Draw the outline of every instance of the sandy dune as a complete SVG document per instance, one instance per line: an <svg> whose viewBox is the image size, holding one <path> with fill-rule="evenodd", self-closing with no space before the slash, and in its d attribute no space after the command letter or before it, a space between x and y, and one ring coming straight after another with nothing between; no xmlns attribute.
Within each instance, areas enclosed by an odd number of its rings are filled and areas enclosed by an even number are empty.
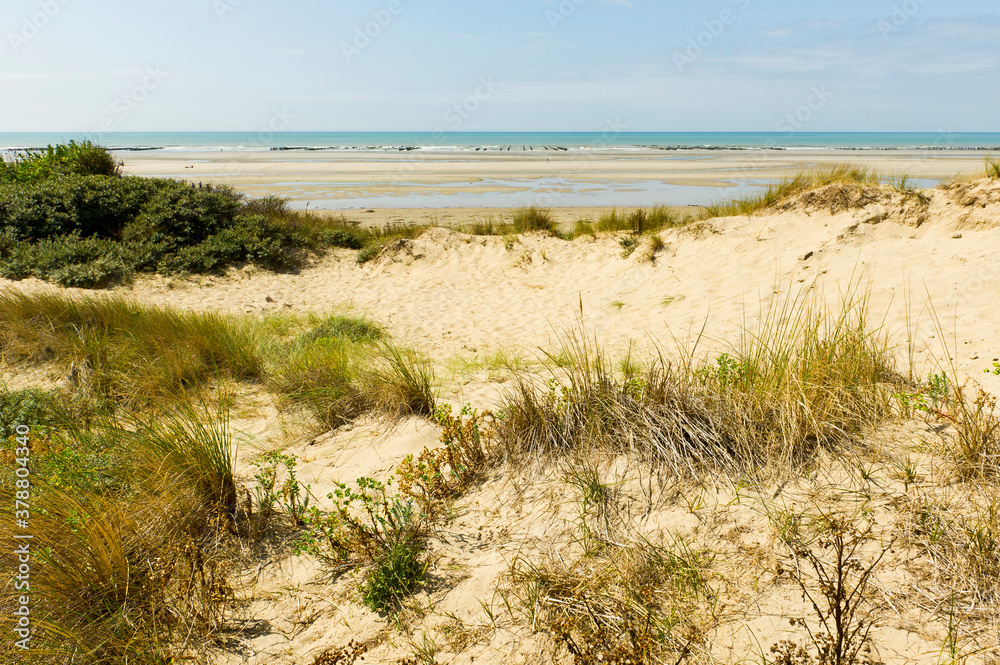
<svg viewBox="0 0 1000 665"><path fill-rule="evenodd" d="M666 247L647 261L642 247L626 259L616 237L583 238L570 242L529 234L508 248L502 238L474 237L439 227L386 248L373 262L358 266L351 251L337 251L296 274L268 274L245 268L220 277L190 279L144 278L124 290L145 302L195 309L255 314L352 310L384 323L395 337L426 351L438 365L445 401L494 408L505 386L483 371L457 377L448 370L448 359L484 357L500 348L530 360L557 347L560 332L579 323L610 348L647 351L706 331L705 351L719 349L745 321L748 326L772 299L812 288L833 302L851 283L870 290L872 315L894 331L903 357L909 320L918 360L927 371L950 348L960 369L1000 394L1000 377L983 375L1000 353L1000 183L983 181L913 194L884 188L850 192L834 186L803 196L774 211L754 217L715 219L660 234ZM327 584L313 560L282 555L267 560L254 572L247 626L219 663L308 663L326 648L357 640L374 644L364 663L391 662L424 649L443 663L571 663L564 649L556 657L553 639L506 609L513 596L506 574L519 555L541 560L571 555L578 510L558 468L525 484L495 477L457 502L456 519L434 536L430 582L397 624L368 612L353 599L350 578ZM905 424L877 435L887 453L874 461L884 482L874 489L837 465L783 488L738 489L727 484L706 488L650 484L647 494L638 471L621 460L607 460L608 479L617 479L628 526L653 539L668 534L716 548L711 578L723 601L702 655L728 663L759 661L772 643L791 634L787 619L810 611L786 572L783 578L766 507L803 505L817 496L874 491L873 515L880 525L892 525L896 508L885 496L900 483L890 480L896 449L934 434L929 426ZM385 478L406 455L437 444L437 428L418 418L395 423L366 421L326 434L279 423L279 413L262 398L263 407L234 425L255 435L257 447L287 446L301 458L300 474L321 497L338 481L369 475ZM940 663L948 624L909 584L920 576L898 557L879 575L875 637L879 659L892 664ZM975 625L977 644L998 647L994 621L983 617ZM935 478L932 458L919 458L924 478ZM932 309L946 328L946 340L933 328ZM991 662L988 648L967 662ZM255 449L247 445L240 456L245 463ZM48 288L34 281L17 288Z"/></svg>
<svg viewBox="0 0 1000 665"><path fill-rule="evenodd" d="M189 308L262 313L277 311L322 312L348 306L384 322L396 336L414 343L439 358L513 346L529 354L554 346L561 331L576 325L581 306L584 326L606 344L648 346L652 341L697 332L708 321L709 337L727 339L746 314L752 319L773 296L816 285L833 300L853 281L870 284L872 312L905 339L907 316L919 322L918 353L941 353L941 340L933 340L929 305L952 331L958 331L958 361L973 374L988 366L1000 353L995 322L1000 320L1000 267L995 258L999 249L1000 189L990 183L926 191L927 200L883 190L869 200L839 201L837 189L807 195L783 209L760 216L711 220L661 234L666 247L650 262L641 248L626 259L616 238L583 238L570 242L539 236L522 236L509 250L501 237L472 237L443 228L431 229L415 240L398 242L369 264L356 265L353 252L338 251L297 274L270 274L247 269L222 277L187 280L145 278L128 290L143 300Z"/></svg>

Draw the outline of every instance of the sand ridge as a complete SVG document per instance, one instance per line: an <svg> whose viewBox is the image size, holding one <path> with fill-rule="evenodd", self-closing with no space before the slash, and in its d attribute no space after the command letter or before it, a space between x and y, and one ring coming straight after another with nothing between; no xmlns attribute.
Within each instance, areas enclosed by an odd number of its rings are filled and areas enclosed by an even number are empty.
<svg viewBox="0 0 1000 665"><path fill-rule="evenodd" d="M384 324L393 336L427 353L437 363L444 402L494 408L507 386L481 373L454 381L445 368L450 357L476 358L501 348L530 357L556 351L562 330L581 326L611 349L652 352L676 338L684 342L705 331L704 353L713 353L771 302L810 288L832 301L853 284L870 290L872 316L904 339L910 325L918 361L926 365L949 349L962 372L1000 394L1000 378L981 373L1000 357L1000 183L983 181L915 195L879 188L851 198L833 188L810 193L762 215L707 220L659 234L665 246L650 259L641 246L626 258L618 237L583 237L571 242L532 233L512 239L473 236L446 228L431 228L415 239L393 243L367 264L357 265L354 252L338 249L292 275L237 268L222 276L184 279L146 276L117 291L157 305L243 314L361 312ZM315 560L283 554L266 559L242 581L247 621L235 647L212 653L219 664L309 663L324 650L356 640L374 645L364 663L392 662L432 646L440 663L570 663L549 634L514 618L518 600L507 574L523 559L557 567L575 559L579 512L561 466L528 478L492 476L455 503L455 519L433 535L430 581L395 624L361 607L350 575L331 584ZM877 523L891 526L901 510L890 497L897 460L874 453L880 481L862 480L850 469L823 463L816 475L776 488L743 488L725 483L700 487L645 477L627 460L607 460L601 472L614 485L622 524L649 538L670 537L715 548L712 583L725 600L703 657L727 663L759 661L769 645L793 634L787 619L811 612L779 558L768 511L777 506L798 510L820 495L839 502L867 491ZM390 422L366 419L335 431L287 430L277 409L260 395L261 407L233 425L253 440L240 448L240 468L249 477L249 462L258 450L280 447L300 457L299 474L317 497L361 475L386 479L406 456L436 445L439 429L421 418ZM931 603L908 585L911 579L929 580L933 571L913 572L903 550L875 580L878 658L889 664L940 663L945 627L934 622ZM932 425L911 424L879 433L875 451L934 436ZM917 457L921 479L936 474L934 461ZM931 306L946 326L945 341L932 323ZM51 288L30 279L14 288Z"/></svg>
<svg viewBox="0 0 1000 665"><path fill-rule="evenodd" d="M927 190L927 201L895 193L833 214L813 193L783 209L758 216L708 220L660 234L666 247L651 261L644 259L642 247L626 259L617 238L585 236L571 242L535 235L521 235L513 244L501 237L475 237L444 228L432 228L414 240L402 241L363 266L355 263L354 252L337 250L294 275L266 273L249 268L218 277L183 279L144 277L126 291L146 301L193 309L253 313L278 311L319 312L351 307L385 323L391 332L439 358L512 345L529 351L553 348L564 329L581 323L606 344L650 346L651 341L695 334L708 320L710 337L729 337L747 314L752 319L774 295L819 283L832 299L854 280L871 284L871 309L892 329L903 332L909 315L920 319L918 352L940 352L925 307L929 305L961 334L959 362L972 373L985 368L1000 354L993 322L1000 320L998 251L1000 203L965 207L952 190Z"/></svg>

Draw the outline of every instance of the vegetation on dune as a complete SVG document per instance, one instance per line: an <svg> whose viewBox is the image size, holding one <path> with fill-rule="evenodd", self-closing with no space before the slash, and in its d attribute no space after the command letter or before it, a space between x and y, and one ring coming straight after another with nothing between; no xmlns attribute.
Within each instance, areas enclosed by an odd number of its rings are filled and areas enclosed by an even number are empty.
<svg viewBox="0 0 1000 665"><path fill-rule="evenodd" d="M309 237L295 233L266 217L244 213L239 195L225 188L193 188L177 181L98 175L57 175L38 181L0 184L0 276L16 280L34 276L67 286L98 287L126 281L138 272L211 273L234 263L253 263L272 269L290 268L301 263L300 249L310 246Z"/></svg>
<svg viewBox="0 0 1000 665"><path fill-rule="evenodd" d="M814 290L776 298L759 312L748 313L739 335L711 357L685 352L615 360L587 332L569 332L541 369L502 349L456 365L456 372L493 371L512 379L496 413L439 406L432 359L396 343L381 324L348 315L261 318L172 310L117 296L70 297L63 293L0 291L0 363L7 368L40 364L66 377L59 389L0 390L0 524L14 533L16 500L31 504L34 662L111 665L209 662L208 645L224 648L247 626L238 604L267 553L309 553L334 577L349 575L356 602L405 626L406 618L425 611L413 593L449 583L435 551L442 531L458 515L490 519L502 494L461 498L485 479L510 478L519 502L527 482L556 482L551 516L563 526L540 533L542 548L523 542L494 586L512 621L504 624L482 598L483 614L518 638L544 630L554 658L581 664L687 662L711 657L711 631L760 604L762 584L791 585L806 599L802 614L792 611L788 639L760 647L760 660L788 665L858 665L876 661L879 597L907 603L879 588L878 569L889 561L921 569L912 586L925 612L949 627L942 655L961 663L964 648L957 626L996 617L1000 599L1000 422L994 398L960 376L953 364L920 382L902 375L888 331L872 322L867 296L856 284L832 307ZM364 261L421 231L411 227L379 230L291 211L281 198L245 200L227 190L127 178L101 171L101 149L85 144L32 155L2 167L0 209L5 234L0 257L64 283L99 283L112 270L215 270L248 254L228 251L254 234L279 255L330 246L350 248ZM338 483L323 504L300 478L299 458L285 449L260 454L241 477L230 422L237 381L265 389L281 407L333 429L365 415L422 416L439 426L440 446L403 458L393 477ZM619 233L623 249L652 260L664 245L656 232L686 223L665 208L606 215L574 233ZM909 458L873 444L866 435L896 418L925 418L933 427L918 448L945 481L931 485ZM484 232L557 234L549 212L527 208ZM747 506L765 512L775 546L741 540ZM375 646L368 642L323 652L314 662L349 662ZM866 171L800 176L816 183L871 184ZM683 502L697 527L684 537L662 507ZM9 584L0 590L0 625L10 629L18 592ZM785 489L809 496L813 515L775 502ZM727 482L718 512L706 516L699 493ZM819 461L849 473L827 484ZM0 551L0 569L17 570L16 554ZM0 661L20 657L9 640L0 645ZM424 641L419 662L435 662L433 641ZM764 205L807 187L800 181ZM878 531L884 517L894 537Z"/></svg>
<svg viewBox="0 0 1000 665"><path fill-rule="evenodd" d="M689 221L665 206L657 206L650 209L636 209L630 213L620 212L616 209L601 215L595 228L597 232L629 232L636 235L653 234L671 228L675 228L685 224Z"/></svg>
<svg viewBox="0 0 1000 665"><path fill-rule="evenodd" d="M538 463L551 457L597 450L634 455L670 469L679 476L696 476L708 467L740 476L789 471L812 459L819 450L856 441L861 433L894 414L893 394L904 388L885 332L868 324L866 300L847 296L839 310L830 310L804 296L777 303L762 313L757 327L745 329L731 350L705 365L688 356L673 361L661 355L641 374L628 362L623 376L593 340L582 334L571 334L565 342L568 368L552 368L553 378L545 389L523 378L505 398L498 447L510 461Z"/></svg>
<svg viewBox="0 0 1000 665"><path fill-rule="evenodd" d="M497 413L436 408L430 361L392 343L384 329L371 321L343 316L257 320L154 309L119 297L1 294L0 355L5 363L59 363L75 378L61 390L0 392L0 521L12 520L19 455L31 452L33 528L40 554L34 577L37 662L162 663L199 656L207 643L236 624L240 573L279 539L319 559L331 576L349 574L357 603L386 616L406 612L414 593L441 580L431 572L439 529L466 508L455 503L477 483L498 473L520 477L525 465L563 477L579 509L565 549L519 550L500 586L510 617L547 633L573 663L689 661L705 653L729 583L716 563L732 555L667 530L655 538L634 528L621 501L632 501L601 470L609 459L629 459L628 467L683 483L726 477L739 488L815 472L821 451L851 468L868 432L897 415L920 415L952 426L944 450L970 508L957 519L913 468L900 469L906 490L878 504L896 509L900 543L935 563L934 575L920 581L922 593L941 595L927 584L945 585L977 607L994 607L1000 597L996 584L998 422L990 400L940 374L919 385L899 375L886 331L870 324L866 297L852 290L833 308L805 294L778 299L720 355L699 360L692 352L615 362L586 334L568 335L544 387L522 366ZM764 505L778 540L789 549L777 562L778 576L789 574L812 604L816 616L794 619L806 631L772 645L771 658L783 663L861 663L873 642L869 600L876 569L893 550L874 531L862 490L848 503L826 502L812 518ZM238 475L227 399L208 398L213 384L254 381L334 427L368 412L424 415L440 425L440 446L403 459L391 480L364 478L338 485L324 505L298 477L295 455L277 451L259 456L250 479ZM0 594L0 607L13 606L9 590ZM30 425L30 435L18 438L17 425ZM830 505L859 512L823 513ZM13 565L10 553L3 553L0 565Z"/></svg>
<svg viewBox="0 0 1000 665"><path fill-rule="evenodd" d="M212 388L223 380L269 384L293 402L301 397L280 381L297 368L302 349L338 347L348 363L341 380L362 405L351 417L376 409L391 415L434 412L433 378L423 360L389 340L384 330L370 321L341 316L309 321L267 320L189 313L144 306L117 296L74 298L52 293L29 295L6 291L0 294L0 357L6 365L39 362L61 366L69 375L68 385L58 391L0 391L0 477L1 521L11 524L15 499L18 459L30 454L34 542L43 553L31 582L40 602L32 608L37 662L61 663L72 657L91 663L164 663L202 644L223 627L235 599L232 578L244 556L254 556L277 529L305 527L311 495L295 479L295 458L280 455L272 465L262 462L253 491L235 473L235 442L229 429L228 399L214 396ZM372 607L389 608L413 588L426 566L416 532L373 555L362 593ZM334 386L321 374L306 377L319 411L328 412ZM10 588L0 596L2 608L15 602ZM283 463L285 482L279 486L277 465ZM10 553L0 556L0 565L11 565ZM277 502L287 510L278 515Z"/></svg>
<svg viewBox="0 0 1000 665"><path fill-rule="evenodd" d="M15 280L33 276L67 286L93 288L126 282L139 272L214 274L231 265L251 263L274 271L300 267L309 252L332 246L362 250L358 262L374 257L382 246L395 239L413 237L422 230L411 227L363 228L342 218L324 218L289 209L286 200L275 197L249 200L229 187L195 187L175 180L123 177L113 156L104 149L90 143L72 144L24 154L0 165L0 276Z"/></svg>
<svg viewBox="0 0 1000 665"><path fill-rule="evenodd" d="M192 313L140 305L131 299L115 296L75 298L53 293L23 294L13 290L0 291L0 356L8 363L48 362L60 365L70 382L82 392L121 404L137 406L163 397L180 395L219 378L258 380L263 376L263 350L270 333L267 322L236 318L214 313Z"/></svg>
<svg viewBox="0 0 1000 665"><path fill-rule="evenodd" d="M32 564L32 663L62 663L77 660L100 664L138 663L161 664L219 630L235 598L229 575L247 543L240 544L232 530L235 514L230 502L236 491L225 411L215 414L187 406L123 420L103 418L88 429L67 424L43 434L36 430L12 440L14 455L31 455L31 481L29 494L34 557ZM0 467L3 502L14 506L16 463L5 455ZM8 589L0 597L0 603L7 609L13 600ZM1 563L8 568L17 557L4 553ZM2 518L7 525L14 515L5 508Z"/></svg>
<svg viewBox="0 0 1000 665"><path fill-rule="evenodd" d="M52 146L40 151L28 151L18 155L12 161L0 160L0 183L4 184L14 182L31 183L50 178L57 175L99 175L116 177L120 175L120 165L108 151L88 141L78 143L72 140L69 144Z"/></svg>
<svg viewBox="0 0 1000 665"><path fill-rule="evenodd" d="M759 193L728 202L713 204L706 207L703 214L705 218L724 217L742 215L751 215L772 207L783 201L800 194L830 185L877 187L881 181L880 176L871 169L845 164L832 167L808 170L770 185Z"/></svg>
<svg viewBox="0 0 1000 665"><path fill-rule="evenodd" d="M986 160L986 164L985 168L987 177L994 179L1000 178L1000 159L988 158Z"/></svg>

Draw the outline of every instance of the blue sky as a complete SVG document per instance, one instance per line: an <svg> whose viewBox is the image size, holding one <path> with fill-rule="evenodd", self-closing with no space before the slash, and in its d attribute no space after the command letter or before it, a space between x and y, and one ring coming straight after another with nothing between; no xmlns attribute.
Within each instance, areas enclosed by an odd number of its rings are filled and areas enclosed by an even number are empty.
<svg viewBox="0 0 1000 665"><path fill-rule="evenodd" d="M257 131L268 127L293 131L603 131L610 125L629 131L784 131L789 122L802 131L1000 131L1000 12L996 0L844 0L816 3L775 0L716 0L692 3L657 0L303 0L281 3L258 0L174 0L149 4L124 0L5 0L0 11L0 78L5 102L0 107L0 131L130 131Z"/></svg>

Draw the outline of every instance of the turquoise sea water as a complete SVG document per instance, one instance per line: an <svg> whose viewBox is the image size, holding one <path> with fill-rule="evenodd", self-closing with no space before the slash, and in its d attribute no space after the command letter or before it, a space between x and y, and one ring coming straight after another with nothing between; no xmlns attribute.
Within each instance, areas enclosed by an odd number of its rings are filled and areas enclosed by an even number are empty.
<svg viewBox="0 0 1000 665"><path fill-rule="evenodd" d="M609 131L600 133L552 132L519 133L507 132L473 133L384 132L145 132L96 135L78 132L14 133L0 132L0 150L36 148L72 140L90 139L112 148L127 150L153 149L160 150L252 150L309 149L394 151L405 150L474 150L617 149L805 149L809 148L871 150L904 149L972 149L1000 151L1000 133L651 133Z"/></svg>

